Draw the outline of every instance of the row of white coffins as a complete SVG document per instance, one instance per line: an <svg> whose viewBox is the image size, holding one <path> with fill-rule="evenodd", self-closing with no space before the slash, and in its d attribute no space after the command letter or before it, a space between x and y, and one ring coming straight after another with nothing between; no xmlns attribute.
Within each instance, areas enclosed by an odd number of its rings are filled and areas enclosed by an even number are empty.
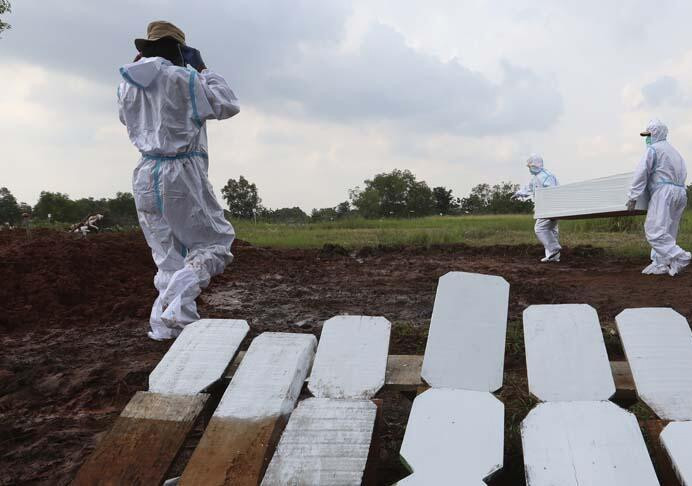
<svg viewBox="0 0 692 486"><path fill-rule="evenodd" d="M615 385L596 311L590 305L535 305L524 310L523 323L529 390L540 402L522 422L521 432L527 485L535 486L631 486L659 484L636 417L608 400L615 394ZM457 273L450 273L440 278L424 360L422 376L433 388L415 399L401 452L414 473L400 484L480 484L503 466L503 405L491 394L502 386L508 285L501 277ZM639 397L662 419L672 420L659 437L683 485L692 485L692 335L687 319L669 308L626 309L616 317L617 328L630 366Z"/></svg>
<svg viewBox="0 0 692 486"><path fill-rule="evenodd" d="M372 399L384 384L391 324L383 317L341 316L325 321L319 343L312 334L264 333L255 338L236 370L178 483L188 485L358 485L363 481L377 410ZM502 387L509 286L501 277L454 272L440 277L421 374L431 388L415 398L400 453L412 474L399 483L409 485L480 485L503 466L504 406L492 393ZM523 315L529 389L541 402L521 424L527 483L533 485L651 486L658 483L635 416L608 401L615 389L596 311L585 305L530 306ZM149 391L136 394L113 429L79 472L74 484L100 484L93 479L159 484L206 399L206 390L220 379L249 330L246 321L202 320L187 327L151 374ZM640 397L662 418L673 420L661 438L684 484L692 485L690 465L692 402L692 336L686 319L668 308L625 310L616 321ZM157 445L151 442L167 423L186 423ZM305 379L312 397L298 401ZM128 463L127 451L134 452L139 469ZM281 436L269 465L263 461ZM149 448L143 453L136 451L138 443Z"/></svg>

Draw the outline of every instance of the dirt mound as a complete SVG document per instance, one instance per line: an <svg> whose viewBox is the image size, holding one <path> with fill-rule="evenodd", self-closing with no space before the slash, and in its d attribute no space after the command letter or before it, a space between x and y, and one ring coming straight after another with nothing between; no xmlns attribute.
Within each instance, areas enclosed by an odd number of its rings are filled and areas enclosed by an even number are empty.
<svg viewBox="0 0 692 486"><path fill-rule="evenodd" d="M6 312L0 313L0 328L9 331L19 328L63 326L78 323L95 323L134 318L146 318L154 293L152 281L155 268L142 233L134 232L91 234L87 239L75 234L44 230L33 231L30 238L22 231L5 232L0 241L0 299Z"/></svg>
<svg viewBox="0 0 692 486"><path fill-rule="evenodd" d="M45 230L33 230L30 236L24 231L0 231L0 298L4 312L0 313L0 330L9 331L38 327L61 327L75 325L94 325L131 318L147 320L156 292L152 282L156 269L145 239L140 231L92 234L85 238L78 234ZM248 242L236 240L233 248L253 248Z"/></svg>

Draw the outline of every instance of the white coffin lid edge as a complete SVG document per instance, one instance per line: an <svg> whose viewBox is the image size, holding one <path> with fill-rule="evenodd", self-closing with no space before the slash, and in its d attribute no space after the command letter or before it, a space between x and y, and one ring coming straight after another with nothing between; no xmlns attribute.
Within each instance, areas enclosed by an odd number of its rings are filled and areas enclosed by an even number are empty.
<svg viewBox="0 0 692 486"><path fill-rule="evenodd" d="M202 319L186 326L149 376L149 391L158 393L188 395L200 393L221 378L225 370L235 355L242 341L250 330L247 322L243 320L219 319Z"/></svg>

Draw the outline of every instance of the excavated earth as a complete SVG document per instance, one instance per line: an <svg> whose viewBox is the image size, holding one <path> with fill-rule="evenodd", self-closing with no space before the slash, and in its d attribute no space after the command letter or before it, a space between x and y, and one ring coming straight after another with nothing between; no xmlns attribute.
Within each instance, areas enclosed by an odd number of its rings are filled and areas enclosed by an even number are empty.
<svg viewBox="0 0 692 486"><path fill-rule="evenodd" d="M46 231L0 231L0 484L68 484L81 464L136 391L147 389L147 376L171 344L146 339L148 311L155 295L152 283L155 268L141 233L105 233L86 237ZM490 484L524 485L518 424L534 404L527 392L520 314L529 304L588 303L598 311L611 358L623 358L613 324L615 315L627 307L670 306L690 319L692 315L692 271L675 278L640 275L645 259L614 258L593 247L566 248L560 265L539 265L541 250L538 246L471 247L460 245L426 248L404 247L365 248L352 252L330 244L319 250L259 249L239 240L234 246L235 260L223 275L217 277L199 300L201 316L247 319L252 331L242 346L245 350L253 336L265 331L308 332L319 336L322 321L338 314L383 315L393 323L390 354L423 354L438 277L453 270L502 275L511 285L504 388L497 395L506 405L505 469ZM399 461L398 452L411 404L410 397L385 391L378 463L378 484L390 484L408 474ZM181 471L203 429L199 424L170 473Z"/></svg>

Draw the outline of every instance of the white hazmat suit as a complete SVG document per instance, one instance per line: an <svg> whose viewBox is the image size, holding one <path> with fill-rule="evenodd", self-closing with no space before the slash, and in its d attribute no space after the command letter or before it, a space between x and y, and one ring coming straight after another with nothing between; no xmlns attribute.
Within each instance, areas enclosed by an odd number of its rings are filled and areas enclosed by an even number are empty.
<svg viewBox="0 0 692 486"><path fill-rule="evenodd" d="M685 161L679 153L667 140L668 128L659 120L652 120L642 136L650 135L650 144L636 169L631 188L628 194L629 201L635 200L648 190L650 197L645 225L645 232L647 240L652 247L651 254L652 263L642 271L646 274L666 274L675 275L690 263L690 253L683 250L676 242L680 221L687 204L687 197L685 184L687 173Z"/></svg>
<svg viewBox="0 0 692 486"><path fill-rule="evenodd" d="M528 185L515 193L515 197L524 198L534 197L537 189L559 185L556 177L551 173L544 169L544 163L542 157L536 154L532 154L527 161L527 166L533 176ZM534 229L538 239L543 245L545 249L545 257L540 260L543 262L556 262L560 260L560 251L558 221L550 219L537 218Z"/></svg>
<svg viewBox="0 0 692 486"><path fill-rule="evenodd" d="M224 268L232 259L230 248L235 236L233 228L225 218L208 179L207 139L205 120L230 118L239 112L238 100L222 76L206 69L199 73L194 69L180 67L161 57L152 57L125 65L120 70L123 80L117 90L120 120L126 125L130 139L142 155L133 175L133 190L140 224L158 269L153 282L159 293L151 312L149 337L160 340L176 337L185 325L199 319L195 299L209 283L212 277L223 272Z"/></svg>

